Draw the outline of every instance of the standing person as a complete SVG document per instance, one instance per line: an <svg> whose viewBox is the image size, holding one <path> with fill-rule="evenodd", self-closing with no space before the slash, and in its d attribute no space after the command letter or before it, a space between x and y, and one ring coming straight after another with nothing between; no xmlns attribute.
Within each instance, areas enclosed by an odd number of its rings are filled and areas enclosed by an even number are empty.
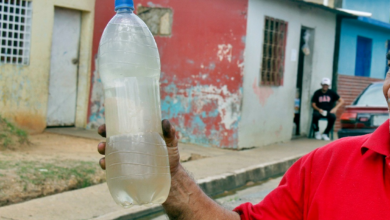
<svg viewBox="0 0 390 220"><path fill-rule="evenodd" d="M323 139L324 140L329 141L329 134L333 127L336 120L336 113L339 107L343 105L344 101L338 94L330 89L329 88L331 84L331 80L328 78L323 78L321 82L322 88L315 92L312 98L312 106L314 110L313 113L312 125L315 133L315 138L319 140ZM321 118L325 118L329 121L326 129L322 135L320 134L318 123ZM335 105L336 102L338 102L336 106Z"/></svg>

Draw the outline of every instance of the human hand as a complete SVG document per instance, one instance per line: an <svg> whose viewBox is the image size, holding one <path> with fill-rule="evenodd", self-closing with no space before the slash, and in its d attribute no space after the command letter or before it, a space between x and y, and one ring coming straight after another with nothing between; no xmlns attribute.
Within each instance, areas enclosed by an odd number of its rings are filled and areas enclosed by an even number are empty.
<svg viewBox="0 0 390 220"><path fill-rule="evenodd" d="M320 109L318 110L320 114L324 114L323 113L324 110Z"/></svg>
<svg viewBox="0 0 390 220"><path fill-rule="evenodd" d="M169 157L170 168L171 176L173 176L178 172L180 165L180 156L178 148L178 141L175 128L172 126L168 120L163 120L162 123L162 127L164 139L166 143ZM103 155L105 155L106 142L102 142L98 144L98 152ZM105 124L103 125L102 125L98 128L98 132L102 137L106 137L106 128ZM100 159L99 163L101 167L101 168L105 170L106 166L105 162L105 158L104 157Z"/></svg>
<svg viewBox="0 0 390 220"><path fill-rule="evenodd" d="M336 114L337 110L338 109L334 108L330 111L330 113L335 114Z"/></svg>

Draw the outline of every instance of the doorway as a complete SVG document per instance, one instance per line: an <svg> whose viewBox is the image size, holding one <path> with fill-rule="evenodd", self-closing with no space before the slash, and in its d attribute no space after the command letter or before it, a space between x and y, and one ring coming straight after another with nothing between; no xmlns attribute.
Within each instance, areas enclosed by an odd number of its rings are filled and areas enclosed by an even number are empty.
<svg viewBox="0 0 390 220"><path fill-rule="evenodd" d="M53 31L52 37L51 58L48 105L47 112L47 126L75 126L76 110L77 88L79 50L81 26L81 11L55 7Z"/></svg>
<svg viewBox="0 0 390 220"><path fill-rule="evenodd" d="M355 67L355 76L371 77L370 76L371 65L372 55L372 39L360 36L358 36L357 39L357 49Z"/></svg>
<svg viewBox="0 0 390 220"><path fill-rule="evenodd" d="M294 125L293 136L297 137L307 135L311 121L311 95L310 91L311 86L312 66L313 57L314 37L314 29L303 27L302 26L300 35L299 48L297 78L295 99L294 112Z"/></svg>

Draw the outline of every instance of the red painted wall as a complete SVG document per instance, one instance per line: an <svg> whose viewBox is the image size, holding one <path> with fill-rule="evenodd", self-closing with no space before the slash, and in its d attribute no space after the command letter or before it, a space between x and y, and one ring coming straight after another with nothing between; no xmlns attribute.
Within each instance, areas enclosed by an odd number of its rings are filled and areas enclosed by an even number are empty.
<svg viewBox="0 0 390 220"><path fill-rule="evenodd" d="M163 118L168 118L177 128L181 135L182 141L195 143L210 146L233 148L237 147L238 131L238 122L240 118L240 108L242 96L243 72L243 59L245 44L248 0L153 0L140 0L134 2L135 6L162 7L171 8L173 12L172 35L168 37L155 36L160 53L162 66L161 85L161 101ZM114 14L114 0L97 0L95 12L95 26L93 44L93 55L97 54L99 41L105 26ZM89 115L90 125L101 118L101 111L95 109L99 104L96 94L95 84L99 84L98 76L92 77L91 99ZM93 61L91 70L95 71L95 65Z"/></svg>

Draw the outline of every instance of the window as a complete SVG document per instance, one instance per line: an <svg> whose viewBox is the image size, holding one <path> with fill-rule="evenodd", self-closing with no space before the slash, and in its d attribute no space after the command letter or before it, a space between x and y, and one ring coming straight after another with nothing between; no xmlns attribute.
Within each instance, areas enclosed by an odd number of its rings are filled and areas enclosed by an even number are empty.
<svg viewBox="0 0 390 220"><path fill-rule="evenodd" d="M31 24L32 6L32 2L23 0L0 0L0 63L20 64L29 65L30 43Z"/></svg>
<svg viewBox="0 0 390 220"><path fill-rule="evenodd" d="M355 69L355 76L359 76L368 77L370 76L371 63L372 49L372 39L364 37L358 36L357 39L357 47Z"/></svg>
<svg viewBox="0 0 390 220"><path fill-rule="evenodd" d="M261 77L261 85L279 86L283 85L284 65L285 59L285 51L287 34L288 24L287 22L269 17L265 17L264 31L263 52L262 56Z"/></svg>
<svg viewBox="0 0 390 220"><path fill-rule="evenodd" d="M169 36L171 35L172 27L172 9L168 8L161 8L147 7L139 6L137 9L137 14L146 24L154 36Z"/></svg>
<svg viewBox="0 0 390 220"><path fill-rule="evenodd" d="M387 107L387 103L385 99L383 97L383 83L376 83L378 84L373 84L366 88L358 98L354 101L353 105L360 106L380 106Z"/></svg>

